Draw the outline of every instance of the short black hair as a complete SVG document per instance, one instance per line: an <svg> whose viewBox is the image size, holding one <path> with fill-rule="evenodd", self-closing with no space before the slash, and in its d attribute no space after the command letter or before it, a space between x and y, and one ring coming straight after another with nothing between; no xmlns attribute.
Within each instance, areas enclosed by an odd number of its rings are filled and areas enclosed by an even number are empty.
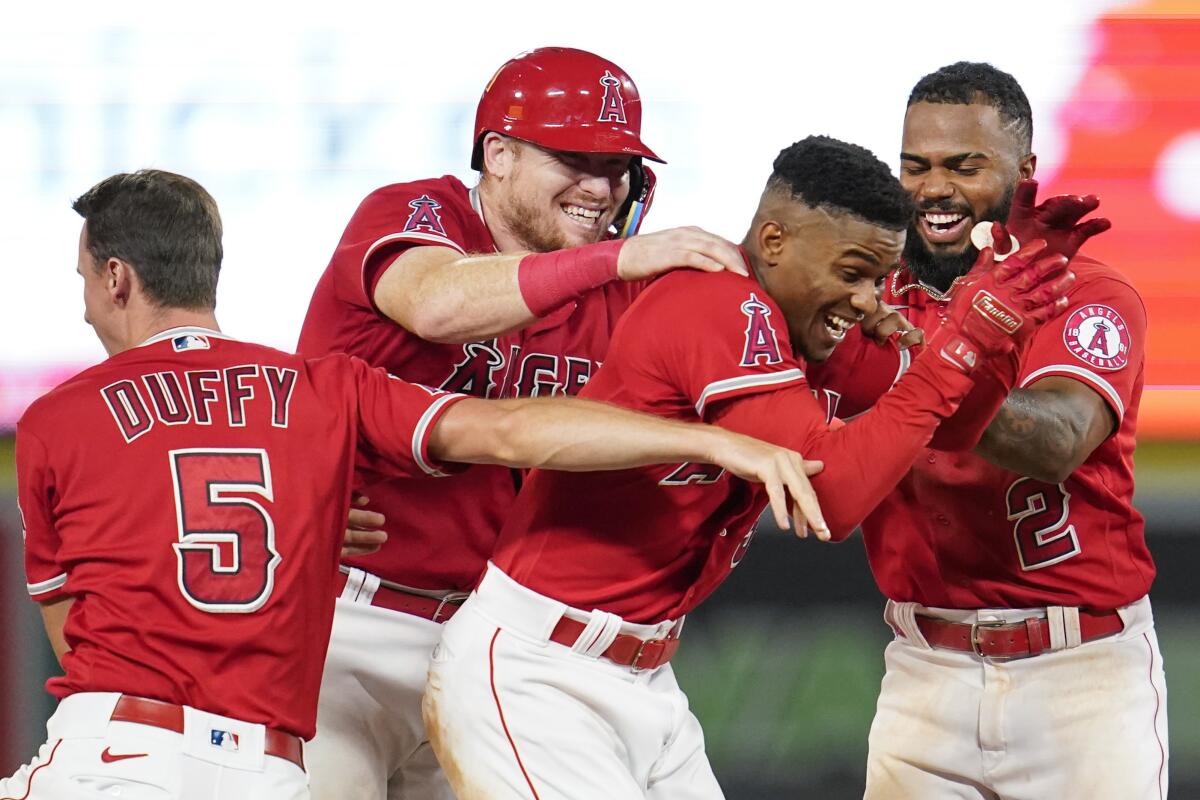
<svg viewBox="0 0 1200 800"><path fill-rule="evenodd" d="M221 219L215 201L200 184L184 176L160 170L142 170L134 173L119 173L98 183L74 201L71 207L85 219L88 251L99 264L115 257L129 264L137 275L149 300L162 307L194 309L211 309L215 307L217 282L223 256Z"/></svg>
<svg viewBox="0 0 1200 800"><path fill-rule="evenodd" d="M820 135L806 137L781 151L775 160L769 186L782 190L811 207L821 207L832 211L850 213L873 225L896 231L905 230L912 219L913 207L910 197L886 164L865 148L829 137Z"/></svg>
<svg viewBox="0 0 1200 800"><path fill-rule="evenodd" d="M942 68L921 78L911 91L907 106L920 102L954 104L982 103L994 107L1003 122L1014 126L1019 139L1028 151L1032 145L1033 124L1031 107L1027 97L1017 80L1010 74L999 69L988 63L960 61Z"/></svg>

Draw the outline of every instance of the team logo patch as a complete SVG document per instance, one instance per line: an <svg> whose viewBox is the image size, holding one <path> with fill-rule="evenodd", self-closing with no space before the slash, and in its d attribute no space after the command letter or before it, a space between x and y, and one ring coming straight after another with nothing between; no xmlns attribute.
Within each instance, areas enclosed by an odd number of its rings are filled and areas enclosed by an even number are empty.
<svg viewBox="0 0 1200 800"><path fill-rule="evenodd" d="M189 334L178 336L172 339L172 347L175 352L180 352L192 350L205 350L210 349L210 342L206 337Z"/></svg>
<svg viewBox="0 0 1200 800"><path fill-rule="evenodd" d="M1011 337L1021 326L1023 321L1017 313L1001 302L995 296L984 290L979 290L972 301L973 308Z"/></svg>
<svg viewBox="0 0 1200 800"><path fill-rule="evenodd" d="M210 741L212 745L226 751L238 752L240 741L237 734L229 731L212 729Z"/></svg>
<svg viewBox="0 0 1200 800"><path fill-rule="evenodd" d="M783 362L775 331L768 320L772 312L770 307L757 298L756 294L751 293L750 298L741 304L741 311L749 318L745 334L745 344L740 366L751 367L759 364L770 365Z"/></svg>
<svg viewBox="0 0 1200 800"><path fill-rule="evenodd" d="M623 124L627 124L623 97L620 90L620 80L611 74L610 70L606 70L604 75L599 81L604 88L604 94L602 100L602 105L597 122L613 122Z"/></svg>
<svg viewBox="0 0 1200 800"><path fill-rule="evenodd" d="M1096 368L1106 370L1117 370L1127 366L1131 340L1125 321L1115 310L1105 305L1085 305L1069 315L1064 328L1064 344L1071 353L1081 360Z"/></svg>
<svg viewBox="0 0 1200 800"><path fill-rule="evenodd" d="M438 210L443 206L425 194L407 203L413 210L405 224L404 232L424 231L444 236L446 235Z"/></svg>

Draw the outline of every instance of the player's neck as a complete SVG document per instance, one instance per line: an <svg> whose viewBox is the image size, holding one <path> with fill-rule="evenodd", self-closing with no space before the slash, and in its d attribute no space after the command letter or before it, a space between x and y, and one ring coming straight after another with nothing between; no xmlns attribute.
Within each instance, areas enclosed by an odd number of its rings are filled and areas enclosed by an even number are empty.
<svg viewBox="0 0 1200 800"><path fill-rule="evenodd" d="M501 253L513 253L523 251L528 249L520 239L511 232L505 224L503 215L499 211L499 202L493 182L482 178L476 190L480 213L497 249Z"/></svg>
<svg viewBox="0 0 1200 800"><path fill-rule="evenodd" d="M156 335L164 331L176 328L203 328L215 331L220 331L213 309L151 308L147 307L137 314L130 315L120 334L116 350L110 356L137 347Z"/></svg>
<svg viewBox="0 0 1200 800"><path fill-rule="evenodd" d="M745 254L746 259L750 268L751 277L760 284L764 284L761 277L763 268L762 259L756 248L752 237L748 234L739 246L741 251Z"/></svg>

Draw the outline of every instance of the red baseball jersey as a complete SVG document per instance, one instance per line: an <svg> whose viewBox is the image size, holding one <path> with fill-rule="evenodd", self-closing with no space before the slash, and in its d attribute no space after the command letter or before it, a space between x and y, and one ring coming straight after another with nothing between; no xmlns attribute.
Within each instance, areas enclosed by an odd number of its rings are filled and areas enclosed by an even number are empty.
<svg viewBox="0 0 1200 800"><path fill-rule="evenodd" d="M844 536L904 473L941 418L951 413L972 382L957 371L945 379L946 391L929 380L929 372L954 368L934 354L902 379L890 396L853 424L831 432L828 411L809 390L800 363L793 357L782 312L756 281L726 272L711 275L681 269L659 279L636 301L617 327L607 362L580 394L586 397L685 421L706 420L793 448L826 462L825 471L813 481L834 534ZM501 534L493 560L507 574L532 589L578 608L605 610L636 622L655 622L685 614L716 589L745 554L766 501L765 492L710 465L685 463L599 473L532 472ZM881 442L882 430L899 432Z"/></svg>
<svg viewBox="0 0 1200 800"><path fill-rule="evenodd" d="M488 341L450 345L427 342L391 321L373 305L374 288L385 269L407 248L440 244L464 254L490 253L496 250L477 201L459 180L447 177L385 187L367 197L355 214L314 293L297 349L304 355L348 352L407 380L481 397L511 397L577 392L604 358L615 321L634 298L641 284L613 283L592 291L519 332ZM470 590L483 569L520 482L520 474L500 467L475 466L446 480L417 485L410 479L378 476L373 470L361 469L358 490L370 498L370 507L386 515L389 540L377 554L347 559L347 563L403 585L430 590Z"/></svg>
<svg viewBox="0 0 1200 800"><path fill-rule="evenodd" d="M1132 284L1115 269L1080 255L1070 264L1078 277L1066 312L1037 333L1018 370L1020 388L1052 375L1081 381L1104 399L1117 422L1114 432L1060 485L1043 483L996 466L969 452L925 451L894 492L864 521L863 528L871 568L884 594L895 600L949 608L1073 606L1110 610L1146 595L1156 571L1145 543L1143 517L1133 506L1133 455L1138 404L1143 384L1146 312ZM878 387L856 385L853 375L868 375L868 382L897 369L895 350L868 344L835 353L819 379L839 381L832 389L856 408L868 403ZM936 329L943 304L916 286L905 271L892 280L884 299L925 330ZM857 361L854 371L833 364L846 355Z"/></svg>
<svg viewBox="0 0 1200 800"><path fill-rule="evenodd" d="M428 435L444 411L461 396L410 385L344 355L308 361L261 346L234 341L210 330L175 328L74 377L31 405L17 426L18 496L24 519L28 591L38 601L74 598L63 632L71 649L62 662L66 675L49 680L47 689L58 698L80 691L122 692L182 704L312 737L315 729L316 700L332 619L336 566L345 524L357 447L368 448L374 461L410 477L441 474L426 451Z"/></svg>

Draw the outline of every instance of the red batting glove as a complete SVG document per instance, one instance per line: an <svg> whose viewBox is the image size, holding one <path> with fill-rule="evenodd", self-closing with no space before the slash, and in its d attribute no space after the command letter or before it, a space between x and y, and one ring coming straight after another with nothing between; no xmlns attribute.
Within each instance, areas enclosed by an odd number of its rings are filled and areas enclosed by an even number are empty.
<svg viewBox="0 0 1200 800"><path fill-rule="evenodd" d="M1004 355L1022 347L1042 324L1061 313L1067 306L1066 292L1074 283L1075 275L1067 269L1067 256L1050 251L1045 241L1037 240L1028 243L1002 262L996 262L992 248L984 248L970 272L952 286L943 324L930 340L929 346L965 373L970 374L987 358ZM995 242L1009 242L1008 232L998 223L993 223L992 234Z"/></svg>
<svg viewBox="0 0 1200 800"><path fill-rule="evenodd" d="M1041 239L1047 243L1047 252L1064 255L1070 260L1087 240L1109 229L1112 223L1106 218L1099 217L1080 222L1082 218L1096 209L1101 203L1096 196L1061 195L1052 197L1035 206L1038 182L1032 179L1021 180L1014 193L1006 228L1023 243Z"/></svg>

